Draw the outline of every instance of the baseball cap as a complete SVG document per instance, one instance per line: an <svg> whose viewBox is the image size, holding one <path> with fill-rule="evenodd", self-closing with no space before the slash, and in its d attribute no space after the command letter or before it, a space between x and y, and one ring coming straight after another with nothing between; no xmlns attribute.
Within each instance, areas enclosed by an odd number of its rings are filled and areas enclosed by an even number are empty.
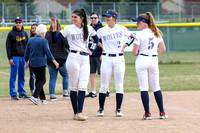
<svg viewBox="0 0 200 133"><path fill-rule="evenodd" d="M136 17L138 18L132 18L132 21L137 22L138 21L142 21L148 24L149 24L149 21L144 18L140 16Z"/></svg>
<svg viewBox="0 0 200 133"><path fill-rule="evenodd" d="M23 21L21 17L17 16L15 19L16 22L18 20Z"/></svg>
<svg viewBox="0 0 200 133"><path fill-rule="evenodd" d="M117 18L117 14L113 13L112 11L108 11L102 15L103 17L108 16L112 16L116 18Z"/></svg>

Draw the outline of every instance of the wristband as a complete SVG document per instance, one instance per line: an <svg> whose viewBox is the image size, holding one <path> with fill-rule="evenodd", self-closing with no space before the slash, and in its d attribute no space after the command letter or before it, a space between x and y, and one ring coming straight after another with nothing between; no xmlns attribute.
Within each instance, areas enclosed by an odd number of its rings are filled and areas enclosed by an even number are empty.
<svg viewBox="0 0 200 133"><path fill-rule="evenodd" d="M134 38L131 37L126 43L129 47L133 42L134 40Z"/></svg>

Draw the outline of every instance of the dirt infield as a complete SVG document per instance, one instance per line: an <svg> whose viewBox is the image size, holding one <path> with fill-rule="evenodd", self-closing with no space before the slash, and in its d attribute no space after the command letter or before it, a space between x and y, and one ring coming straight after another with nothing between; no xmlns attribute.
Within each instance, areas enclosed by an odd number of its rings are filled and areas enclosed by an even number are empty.
<svg viewBox="0 0 200 133"><path fill-rule="evenodd" d="M132 133L136 132L139 133L143 132L148 133L158 133L166 132L173 133L181 133L185 132L192 133L196 133L200 131L200 91L183 91L179 92L163 92L165 110L169 118L165 120L160 120L158 116L159 112L152 92L150 94L150 108L152 115L152 120L140 120L144 112L142 104L140 98L140 93L125 93L123 102L122 109L124 116L120 118L116 117L114 112L115 108L115 94L113 93L110 98L106 98L105 109L105 117L97 117L98 103L98 98L86 98L85 102L84 111L85 115L89 116L88 120L83 122L71 120L73 115L71 104L69 99L63 99L61 95L56 97L60 99L57 101L49 102L49 96L47 96L47 105L36 106L28 100L11 101L10 98L0 98L0 132L3 133L16 133L36 133L34 132L42 133L46 132L51 133L60 133L64 132L73 133L120 133Z"/></svg>

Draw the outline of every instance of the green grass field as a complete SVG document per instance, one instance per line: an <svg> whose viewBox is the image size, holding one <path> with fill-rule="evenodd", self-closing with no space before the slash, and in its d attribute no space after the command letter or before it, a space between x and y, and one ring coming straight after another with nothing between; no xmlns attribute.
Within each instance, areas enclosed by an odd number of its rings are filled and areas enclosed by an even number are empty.
<svg viewBox="0 0 200 133"><path fill-rule="evenodd" d="M160 84L163 91L173 91L192 90L200 90L200 74L199 67L200 69L200 64L186 64L182 63L184 64L161 64L159 65L160 73ZM124 88L125 92L135 92L139 91L139 86L137 76L135 70L134 64L126 64L126 69L124 81ZM0 70L0 87L1 85L0 93L0 97L5 97L9 96L9 67L1 67ZM56 90L56 94L62 94L62 79L60 75L59 74L57 81ZM29 70L27 70L26 75L25 84L25 88L28 94L30 95L29 84L28 79L29 81ZM111 79L109 89L110 87L111 92L115 92L114 80L113 76ZM47 95L49 93L48 88L48 82L49 78L48 69L46 69L47 71L47 81L44 88ZM97 93L100 87L100 76L97 76ZM90 84L89 82L88 88L90 91Z"/></svg>
<svg viewBox="0 0 200 133"><path fill-rule="evenodd" d="M182 51L178 51L180 52L175 52L163 53L158 56L160 64L159 66L160 72L160 83L162 90L166 91L170 91L193 90L200 90L200 58L199 60L200 55L200 51L187 51L189 52ZM9 74L10 70L7 58L5 44L6 39L8 32L9 31L1 31L0 34L0 90L0 97L5 97L9 96ZM135 70L134 61L135 63L136 56L133 56L131 52L127 52L129 53L125 53L126 69L125 77L124 82L124 88L125 92L135 92L139 91L139 87L137 77ZM62 94L62 80L60 75L58 75L57 83L56 88L56 94ZM29 71L28 69L26 73L25 84L25 88L27 92L28 95L30 95L29 84ZM45 86L44 86L46 94L49 94L48 87L49 76L48 69L46 69L47 76L46 78L47 80ZM110 87L111 92L115 92L114 79L112 76L110 83ZM100 87L100 77L98 74L97 79L97 93ZM90 90L90 82L88 85L88 89Z"/></svg>

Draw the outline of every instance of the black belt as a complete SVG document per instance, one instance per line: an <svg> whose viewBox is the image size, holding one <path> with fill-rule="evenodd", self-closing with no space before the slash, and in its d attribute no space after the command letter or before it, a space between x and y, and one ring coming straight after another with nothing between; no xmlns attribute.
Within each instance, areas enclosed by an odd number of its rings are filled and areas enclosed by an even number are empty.
<svg viewBox="0 0 200 133"><path fill-rule="evenodd" d="M107 54L109 55L107 56L114 57L115 57L119 55L119 56L123 56L123 53L118 53L120 54ZM107 55L106 53L102 53L102 55Z"/></svg>
<svg viewBox="0 0 200 133"><path fill-rule="evenodd" d="M148 56L156 57L158 55L152 55L141 54L139 55Z"/></svg>
<svg viewBox="0 0 200 133"><path fill-rule="evenodd" d="M83 52L79 52L81 56L82 55L88 56L89 54L90 53ZM77 53L79 51L71 50L72 53Z"/></svg>

